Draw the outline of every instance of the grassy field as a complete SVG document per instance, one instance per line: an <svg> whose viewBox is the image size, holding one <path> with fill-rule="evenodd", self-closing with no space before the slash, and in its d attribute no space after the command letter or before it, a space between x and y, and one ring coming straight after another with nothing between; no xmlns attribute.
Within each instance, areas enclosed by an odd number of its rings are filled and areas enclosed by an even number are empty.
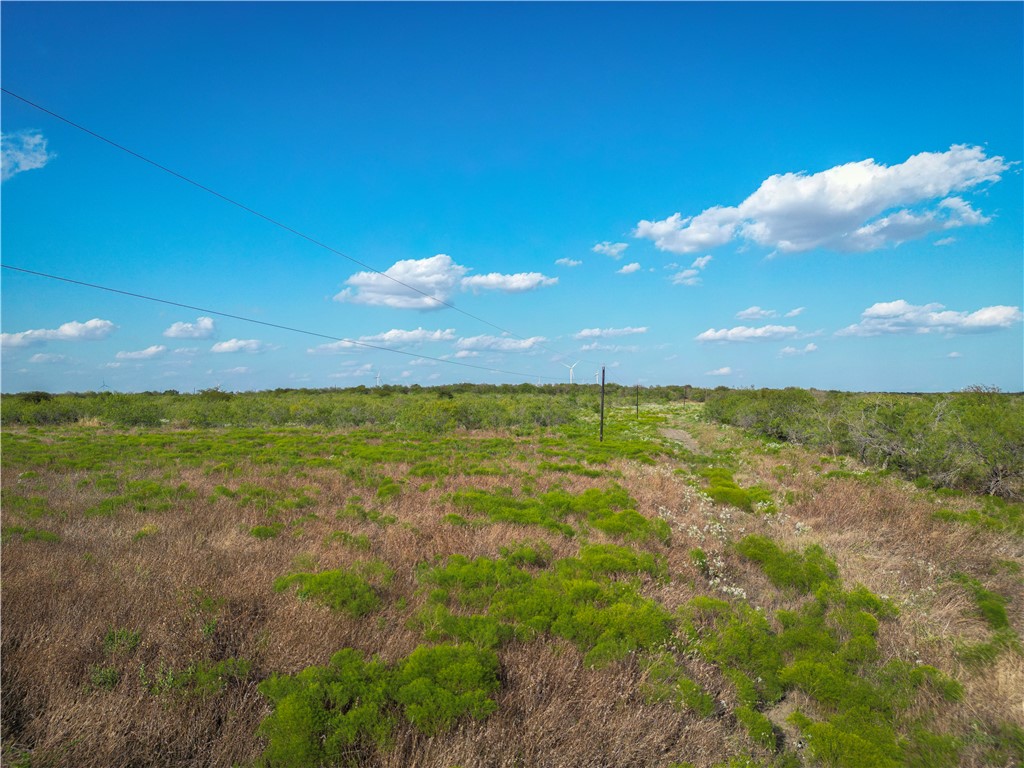
<svg viewBox="0 0 1024 768"><path fill-rule="evenodd" d="M2 761L9 766L660 766L1000 767L1024 764L1024 542L1021 504L916 484L839 454L782 442L707 420L700 402L646 402L637 414L624 395L610 408L604 443L598 441L594 398L426 391L358 401L340 401L195 399L192 421L125 399L102 407L149 414L142 421L78 412L66 419L43 419L46 403L21 403L5 414L2 484Z"/></svg>

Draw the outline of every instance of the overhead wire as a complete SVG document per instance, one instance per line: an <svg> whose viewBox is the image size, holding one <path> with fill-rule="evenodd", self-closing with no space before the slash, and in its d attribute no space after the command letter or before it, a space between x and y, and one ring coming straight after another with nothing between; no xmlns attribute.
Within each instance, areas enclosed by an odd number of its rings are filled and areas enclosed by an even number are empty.
<svg viewBox="0 0 1024 768"><path fill-rule="evenodd" d="M219 199L326 250L394 283L421 295L434 302L510 336L525 341L531 340L523 336L474 314L380 270L286 224L246 205L109 138L6 88L0 87L0 91L66 124L91 136ZM572 357L535 341L534 345L561 358ZM580 363L599 364L592 361L580 359Z"/></svg>
<svg viewBox="0 0 1024 768"><path fill-rule="evenodd" d="M88 282L7 264L0 263L0 268L35 276L144 300L177 307L272 328L370 349L404 355L410 357L467 368L531 379L540 379L561 382L561 379L515 371L511 371L454 360L430 356L399 349L376 345L361 341L331 335L221 311Z"/></svg>

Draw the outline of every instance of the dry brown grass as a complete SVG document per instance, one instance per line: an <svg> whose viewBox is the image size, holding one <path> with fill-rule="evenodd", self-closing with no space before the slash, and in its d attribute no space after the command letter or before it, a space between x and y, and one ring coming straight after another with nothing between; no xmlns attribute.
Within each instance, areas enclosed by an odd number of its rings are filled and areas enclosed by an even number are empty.
<svg viewBox="0 0 1024 768"><path fill-rule="evenodd" d="M35 523L62 536L58 544L5 539L2 551L3 747L31 749L34 766L226 766L250 764L262 752L256 726L271 711L255 684L272 673L294 673L348 646L395 662L423 641L409 620L426 600L415 577L417 565L454 554L494 557L502 547L524 540L547 542L557 559L576 555L580 542L545 530L512 525L452 526L442 520L453 509L444 496L457 488L517 487L532 465L512 462L512 476L447 477L422 492L413 481L396 499L380 503L340 474L314 468L298 479L265 466L247 465L230 478L189 467L179 474L196 495L161 513L120 512L110 517L85 517L82 512L103 498L92 486L78 487L88 473L39 473L30 493L44 496L58 514ZM810 468L818 457L788 446L777 455L747 454L736 480L766 485L781 501L788 490L798 499L768 519L712 505L674 466L618 463L613 467L644 515L670 521L673 544L649 547L665 556L673 578L666 583L646 582L642 591L672 612L698 594L726 595L722 587L738 589L765 611L795 607L798 599L780 594L755 565L738 556L729 545L750 532L769 535L790 549L818 543L838 562L843 579L888 596L902 608L899 619L884 624L878 640L883 657L925 661L962 680L967 691L960 706L926 702L950 728L969 729L972 722L1024 722L1024 661L1009 653L981 672L961 667L954 652L956 643L982 641L989 633L964 589L945 580L956 570L972 574L1011 599L1008 609L1014 627L1024 626L1020 576L992 569L998 559L1024 564L1024 553L1013 539L933 520L934 504L903 482L824 479ZM369 766L665 766L684 759L702 767L751 748L730 714L705 719L643 700L641 669L629 660L596 671L584 667L579 649L560 641L510 644L500 652L502 682L496 713L483 722L468 722L434 738L400 727L392 750L375 752L362 763ZM272 590L273 580L305 560L321 569L342 568L373 558L385 561L396 573L379 611L359 620ZM269 521L265 513L213 493L218 484L236 487L244 481L280 492L313 486L317 503L293 515L316 514L295 537L287 526L275 540L258 540L248 530ZM206 698L148 692L139 671L241 657L253 663L250 677ZM701 424L686 428L704 450L747 445L737 431ZM712 665L690 659L687 670L715 697L732 706L732 688ZM353 494L398 522L387 526L334 515ZM607 485L609 479L549 474L538 479L539 491L557 485L573 493ZM103 638L112 628L137 631L142 641L131 653L105 654ZM710 585L688 557L694 546L721 560L721 581ZM369 551L323 540L337 529L369 537ZM94 667L114 667L121 677L109 692L89 684ZM4 472L3 490L25 493L15 474ZM409 465L393 465L387 471L403 477ZM772 472L781 463L794 469L783 476ZM977 749L964 758L980 766ZM156 471L132 479L162 479ZM145 525L156 532L136 538Z"/></svg>

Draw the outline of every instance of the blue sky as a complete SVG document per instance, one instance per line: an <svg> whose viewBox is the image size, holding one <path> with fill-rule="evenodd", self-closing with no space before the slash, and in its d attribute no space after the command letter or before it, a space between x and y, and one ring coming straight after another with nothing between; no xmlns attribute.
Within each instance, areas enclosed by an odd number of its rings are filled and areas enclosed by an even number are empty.
<svg viewBox="0 0 1024 768"><path fill-rule="evenodd" d="M601 364L618 383L834 388L849 390L936 391L981 384L1024 390L1024 275L1021 162L1024 158L1024 6L1018 3L794 4L2 3L2 86L321 242L327 250L218 199L9 96L3 94L2 250L5 264L323 334L338 342L2 270L2 391L257 389L391 384L567 381L570 362L577 381L592 381Z"/></svg>

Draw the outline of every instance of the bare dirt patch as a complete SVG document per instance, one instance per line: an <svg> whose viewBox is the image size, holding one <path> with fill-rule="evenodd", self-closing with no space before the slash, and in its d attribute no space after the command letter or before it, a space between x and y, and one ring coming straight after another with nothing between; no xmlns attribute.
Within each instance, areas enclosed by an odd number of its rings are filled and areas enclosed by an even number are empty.
<svg viewBox="0 0 1024 768"><path fill-rule="evenodd" d="M664 428L660 430L663 437L682 443L687 450L693 453L700 454L705 453L700 445L689 432L678 428Z"/></svg>

